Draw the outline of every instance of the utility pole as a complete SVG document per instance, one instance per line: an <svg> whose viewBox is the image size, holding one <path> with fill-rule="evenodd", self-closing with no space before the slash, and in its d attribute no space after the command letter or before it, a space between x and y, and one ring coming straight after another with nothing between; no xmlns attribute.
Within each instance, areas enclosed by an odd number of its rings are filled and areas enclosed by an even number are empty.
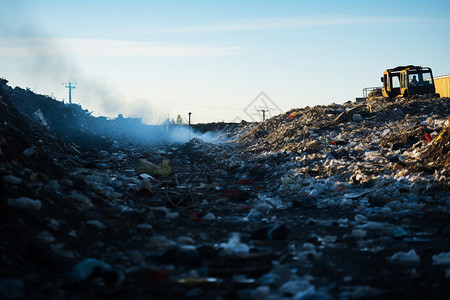
<svg viewBox="0 0 450 300"><path fill-rule="evenodd" d="M265 121L265 113L269 111L267 110L262 109L257 111L261 111L263 114L263 121Z"/></svg>
<svg viewBox="0 0 450 300"><path fill-rule="evenodd" d="M62 84L66 86L65 87L69 89L69 104L72 104L71 97L71 93L72 89L73 89L77 88L73 85L76 85L76 83L68 82L69 83L64 83Z"/></svg>
<svg viewBox="0 0 450 300"><path fill-rule="evenodd" d="M189 117L188 121L189 129L189 139L190 141L191 126L191 114L193 113L190 112L188 113Z"/></svg>

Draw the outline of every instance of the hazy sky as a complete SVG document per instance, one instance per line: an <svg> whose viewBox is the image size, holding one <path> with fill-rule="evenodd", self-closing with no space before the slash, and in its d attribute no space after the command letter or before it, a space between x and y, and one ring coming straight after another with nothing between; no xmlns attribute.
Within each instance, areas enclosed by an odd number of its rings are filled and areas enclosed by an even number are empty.
<svg viewBox="0 0 450 300"><path fill-rule="evenodd" d="M384 69L406 64L412 64L432 67L435 76L450 74L450 0L406 1L401 0L353 1L262 1L144 1L132 0L122 1L0 0L0 77L6 78L12 86L28 87L36 92L52 96L59 100L68 101L68 90L61 83L70 81L77 83L71 99L98 115L113 117L122 112L125 116L143 117L146 122L151 123L181 114L185 120L191 111L193 122L229 121L262 117L257 109L269 109L268 115L295 108L320 104L341 103L362 96L362 88L381 85L380 78Z"/></svg>

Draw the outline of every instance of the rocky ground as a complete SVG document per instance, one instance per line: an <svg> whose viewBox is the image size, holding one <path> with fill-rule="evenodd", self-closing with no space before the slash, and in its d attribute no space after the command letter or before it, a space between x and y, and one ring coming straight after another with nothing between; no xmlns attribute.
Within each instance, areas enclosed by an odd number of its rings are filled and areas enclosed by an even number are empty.
<svg viewBox="0 0 450 300"><path fill-rule="evenodd" d="M234 124L221 133L222 143L208 143L196 138L179 144L163 142L151 144L132 142L121 134L111 135L91 129L98 121L81 110L27 91L11 89L3 79L0 83L0 173L1 181L0 298L73 299L99 298L120 299L399 299L447 299L450 291L450 154L449 99L420 97L394 100L372 97L367 102L296 109L257 124ZM71 117L69 135L63 114ZM36 113L38 107L45 116L45 123Z"/></svg>

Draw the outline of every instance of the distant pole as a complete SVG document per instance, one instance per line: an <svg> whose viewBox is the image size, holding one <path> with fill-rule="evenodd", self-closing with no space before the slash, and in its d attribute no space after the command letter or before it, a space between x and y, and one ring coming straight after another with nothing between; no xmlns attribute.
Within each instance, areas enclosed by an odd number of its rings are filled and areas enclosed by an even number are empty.
<svg viewBox="0 0 450 300"><path fill-rule="evenodd" d="M261 111L263 115L263 121L265 121L265 113L269 111L267 110L262 109L257 111Z"/></svg>
<svg viewBox="0 0 450 300"><path fill-rule="evenodd" d="M189 129L189 138L190 140L191 126L191 114L193 113L190 112L188 113L189 117L188 121Z"/></svg>
<svg viewBox="0 0 450 300"><path fill-rule="evenodd" d="M72 88L73 89L77 88L73 85L76 85L76 83L68 82L69 83L64 83L62 84L66 86L65 87L69 89L69 104L72 104L71 95Z"/></svg>

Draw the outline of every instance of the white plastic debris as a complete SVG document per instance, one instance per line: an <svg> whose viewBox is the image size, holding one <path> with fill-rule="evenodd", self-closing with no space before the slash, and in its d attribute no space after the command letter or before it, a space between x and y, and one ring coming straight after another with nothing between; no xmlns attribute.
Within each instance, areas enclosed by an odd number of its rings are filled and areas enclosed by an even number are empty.
<svg viewBox="0 0 450 300"><path fill-rule="evenodd" d="M90 220L86 222L86 224L95 226L96 227L99 229L104 229L107 227L104 224L97 220Z"/></svg>
<svg viewBox="0 0 450 300"><path fill-rule="evenodd" d="M216 218L216 216L212 213L208 213L206 214L201 218L204 220L215 220Z"/></svg>
<svg viewBox="0 0 450 300"><path fill-rule="evenodd" d="M371 190L367 190L359 193L348 193L344 194L344 197L347 198L352 199L356 199L361 197L373 191Z"/></svg>
<svg viewBox="0 0 450 300"><path fill-rule="evenodd" d="M434 255L433 254L432 260L433 264L438 265L449 265L450 263L450 252L445 252L441 253L438 254Z"/></svg>
<svg viewBox="0 0 450 300"><path fill-rule="evenodd" d="M33 113L32 116L34 120L40 123L45 127L48 127L48 122L47 122L45 117L41 109L39 109Z"/></svg>
<svg viewBox="0 0 450 300"><path fill-rule="evenodd" d="M393 261L404 262L410 262L412 263L421 261L419 256L414 249L412 249L408 252L398 252L396 253L392 256L389 259Z"/></svg>
<svg viewBox="0 0 450 300"><path fill-rule="evenodd" d="M143 179L150 179L154 181L155 179L155 178L148 174L144 173L140 174L139 173L139 177ZM131 169L131 171L135 171L133 170ZM128 171L127 169L126 171Z"/></svg>
<svg viewBox="0 0 450 300"><path fill-rule="evenodd" d="M19 197L21 198L8 199L7 202L8 205L17 208L27 210L40 210L42 205L41 201L37 200L35 200L25 197Z"/></svg>
<svg viewBox="0 0 450 300"><path fill-rule="evenodd" d="M230 238L227 243L224 243L220 244L220 248L224 250L226 255L237 254L245 254L249 253L249 246L245 244L240 242L240 234L236 232L235 232L233 233L232 233Z"/></svg>

